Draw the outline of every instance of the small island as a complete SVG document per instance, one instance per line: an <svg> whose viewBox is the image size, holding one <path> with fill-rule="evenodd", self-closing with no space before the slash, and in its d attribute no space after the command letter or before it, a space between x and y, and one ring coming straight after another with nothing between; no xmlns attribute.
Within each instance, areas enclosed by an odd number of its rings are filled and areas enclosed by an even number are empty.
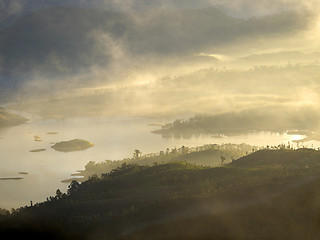
<svg viewBox="0 0 320 240"><path fill-rule="evenodd" d="M65 152L77 151L84 150L86 149L94 146L94 144L88 141L80 139L73 139L75 140L65 141L59 142L52 146L50 147L52 148L56 150L56 151Z"/></svg>
<svg viewBox="0 0 320 240"><path fill-rule="evenodd" d="M43 141L42 140L40 136L36 135L34 137L34 141L39 142Z"/></svg>
<svg viewBox="0 0 320 240"><path fill-rule="evenodd" d="M20 180L24 178L21 177L0 177L1 182L3 180Z"/></svg>
<svg viewBox="0 0 320 240"><path fill-rule="evenodd" d="M53 135L60 134L57 132L48 132L45 134Z"/></svg>
<svg viewBox="0 0 320 240"><path fill-rule="evenodd" d="M46 149L33 149L35 150L30 150L30 152L34 153L39 152L46 151Z"/></svg>

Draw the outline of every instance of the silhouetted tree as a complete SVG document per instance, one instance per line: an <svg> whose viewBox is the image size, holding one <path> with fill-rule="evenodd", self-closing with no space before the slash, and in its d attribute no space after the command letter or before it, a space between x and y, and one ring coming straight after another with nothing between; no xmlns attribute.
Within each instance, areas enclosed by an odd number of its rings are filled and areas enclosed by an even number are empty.
<svg viewBox="0 0 320 240"><path fill-rule="evenodd" d="M142 154L140 150L136 149L134 152L134 158L139 158L141 155Z"/></svg>
<svg viewBox="0 0 320 240"><path fill-rule="evenodd" d="M0 216L6 216L10 215L10 212L8 210L0 208Z"/></svg>
<svg viewBox="0 0 320 240"><path fill-rule="evenodd" d="M62 197L62 193L59 188L58 190L57 188L56 193L56 199L60 199Z"/></svg>
<svg viewBox="0 0 320 240"><path fill-rule="evenodd" d="M225 157L221 155L220 157L221 159L221 167L223 165L226 158Z"/></svg>
<svg viewBox="0 0 320 240"><path fill-rule="evenodd" d="M89 177L87 181L90 183L93 183L99 181L99 179L97 175L98 174L93 174L93 175Z"/></svg>
<svg viewBox="0 0 320 240"><path fill-rule="evenodd" d="M182 154L185 154L186 153L186 149L185 146L182 146L181 148Z"/></svg>
<svg viewBox="0 0 320 240"><path fill-rule="evenodd" d="M75 181L77 180L72 180L72 181L68 187L68 192L67 190L68 195L70 195L77 191L78 190L80 186L79 182Z"/></svg>

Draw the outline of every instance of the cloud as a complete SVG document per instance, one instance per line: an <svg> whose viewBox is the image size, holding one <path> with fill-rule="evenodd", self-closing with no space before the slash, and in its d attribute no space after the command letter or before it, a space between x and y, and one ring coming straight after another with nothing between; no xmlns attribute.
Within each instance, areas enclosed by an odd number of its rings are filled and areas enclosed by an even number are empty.
<svg viewBox="0 0 320 240"><path fill-rule="evenodd" d="M258 1L254 0L205 0L207 4L221 9L230 15L235 17L248 18L253 17L257 17L294 10L295 11L303 11L307 10L312 11L319 11L319 2L316 0L305 1L297 0L262 0Z"/></svg>
<svg viewBox="0 0 320 240"><path fill-rule="evenodd" d="M204 0L197 4L192 1L185 2L181 1L143 1L96 1L89 2L98 6L105 4L101 9L70 7L59 7L42 9L26 16L0 33L0 47L2 68L4 75L11 71L17 76L13 81L17 82L21 79L26 83L21 85L23 89L32 88L28 93L38 95L35 91L72 88L86 88L124 83L133 85L137 82L151 82L155 79L171 74L182 75L205 66L221 66L236 58L237 51L250 55L251 48L255 47L258 51L274 49L286 50L289 46L288 42L296 39L295 34L305 30L309 23L309 15L290 13L273 15L245 20L232 18L214 8L185 10L171 10L180 7L224 6L233 12L249 11L248 16L253 13L264 13L286 9L290 9L295 1L289 4L284 1L270 1L276 5L269 7L266 1L259 2L246 0L242 1L214 1ZM191 97L188 106L193 106L192 111L197 108L197 103L201 104L203 108L210 110L211 104L202 104L211 99L207 96L197 96L196 100ZM121 9L134 9L134 13L105 11L109 5ZM141 4L147 7L157 6L162 9L136 12ZM229 96L223 95L217 102L223 102ZM279 38L283 38L282 43L274 43ZM278 56L270 55L271 62ZM257 63L249 59L248 64ZM78 1L83 4L88 3L84 1ZM312 6L306 5L304 10ZM7 82L8 78L4 78L3 82ZM288 58L283 56L284 62ZM173 99L174 102L182 99ZM301 41L305 40L300 35ZM199 59L204 62L199 64ZM240 89L244 85L239 84ZM142 96L140 91L137 95Z"/></svg>
<svg viewBox="0 0 320 240"><path fill-rule="evenodd" d="M25 1L21 0L9 0L11 1L5 0L0 0L0 24L13 16L17 15L22 12L25 6Z"/></svg>
<svg viewBox="0 0 320 240"><path fill-rule="evenodd" d="M24 4L24 2L20 0L12 0L14 1L10 1L8 8L8 12L7 13L8 15L17 14L21 12L23 8Z"/></svg>

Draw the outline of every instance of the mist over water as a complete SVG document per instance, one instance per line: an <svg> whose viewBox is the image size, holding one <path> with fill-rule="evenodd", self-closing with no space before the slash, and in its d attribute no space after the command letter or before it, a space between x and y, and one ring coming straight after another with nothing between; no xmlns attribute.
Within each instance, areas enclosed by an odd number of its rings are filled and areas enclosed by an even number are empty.
<svg viewBox="0 0 320 240"><path fill-rule="evenodd" d="M76 173L77 170L83 170L85 165L90 161L101 162L108 160L121 160L132 156L135 149L139 149L143 155L181 147L181 146L194 147L206 144L216 144L233 143L238 144L245 143L261 147L268 145L273 146L290 143L294 148L298 145L292 141L305 137L301 135L293 135L265 132L260 132L230 136L216 136L208 134L195 135L188 138L180 137L163 138L150 132L160 127L148 125L155 122L167 121L170 119L130 118L119 117L105 118L73 118L62 120L46 120L36 119L30 123L6 129L0 130L0 156L1 160L0 177L5 178L22 177L22 180L0 180L1 199L0 203L1 207L9 209L29 205L30 201L37 202L45 201L48 196L54 196L57 188L66 193L69 183L61 183L62 180L71 178L71 174ZM94 147L82 151L65 153L56 151L51 148L54 142L82 138L94 142ZM320 147L320 142L313 141L304 144L310 147ZM47 149L42 152L29 152L34 149ZM39 136L41 142L34 141L34 136ZM23 175L18 173L24 172L29 174ZM57 134L47 134L53 132Z"/></svg>
<svg viewBox="0 0 320 240"><path fill-rule="evenodd" d="M189 1L106 1L100 0L90 1L9 1L1 0L0 5L0 106L8 107L7 111L25 115L30 119L29 123L9 128L0 128L0 177L24 177L20 180L0 181L1 202L0 207L8 208L28 204L30 200L43 201L47 196L54 195L56 189L66 190L68 185L59 182L92 161L116 160L131 157L135 149L139 149L144 153L158 152L167 148L186 146L195 146L212 143L244 143L261 146L275 145L305 138L309 147L318 147L319 135L320 45L320 20L317 1L222 1L217 0ZM53 143L78 138L94 142L94 147L80 152L61 153L49 148ZM152 132L166 125L174 127L160 136ZM177 128L173 123L182 117L184 125ZM288 135L287 131L296 131L297 134ZM47 149L41 152L29 152L38 149ZM43 141L33 141L37 135ZM30 173L21 176L21 171ZM46 134L55 131L59 134ZM147 125L155 122L155 126Z"/></svg>

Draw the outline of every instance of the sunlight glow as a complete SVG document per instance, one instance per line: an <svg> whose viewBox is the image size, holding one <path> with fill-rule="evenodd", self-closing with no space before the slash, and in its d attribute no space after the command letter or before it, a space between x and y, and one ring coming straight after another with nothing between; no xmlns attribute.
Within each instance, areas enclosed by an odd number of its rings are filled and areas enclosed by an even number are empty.
<svg viewBox="0 0 320 240"><path fill-rule="evenodd" d="M303 140L302 139L306 137L303 135L291 135L293 136L289 136L291 137L291 141Z"/></svg>

